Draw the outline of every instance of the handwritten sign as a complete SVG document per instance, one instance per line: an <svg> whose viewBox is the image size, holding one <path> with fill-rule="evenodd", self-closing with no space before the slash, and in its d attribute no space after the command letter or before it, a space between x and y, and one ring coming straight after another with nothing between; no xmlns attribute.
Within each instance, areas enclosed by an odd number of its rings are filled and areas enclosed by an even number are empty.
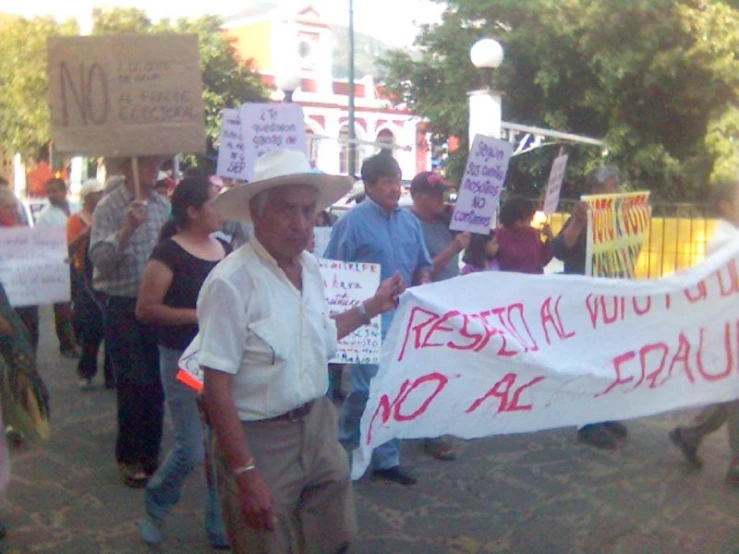
<svg viewBox="0 0 739 554"><path fill-rule="evenodd" d="M561 189L566 169L568 159L568 155L564 154L556 158L553 162L548 181L543 209L544 212L547 216L556 212L559 202Z"/></svg>
<svg viewBox="0 0 739 554"><path fill-rule="evenodd" d="M246 177L248 181L253 181L253 168L255 160L261 155L278 148L282 148L299 150L307 154L307 149L303 111L300 105L291 103L279 104L257 103L245 103L241 108L242 133L245 147L246 169Z"/></svg>
<svg viewBox="0 0 739 554"><path fill-rule="evenodd" d="M373 296L380 284L380 264L347 262L319 259L319 265L323 279L326 297L332 314L340 313L353 307ZM330 362L349 364L378 364L381 345L381 323L379 315L368 325L363 326L339 342L336 357Z"/></svg>
<svg viewBox="0 0 739 554"><path fill-rule="evenodd" d="M512 152L512 145L508 142L481 135L476 135L468 159L451 222L450 229L458 231L469 232L486 235L490 232L494 216L496 212Z"/></svg>
<svg viewBox="0 0 739 554"><path fill-rule="evenodd" d="M0 227L0 281L5 289L12 306L17 307L51 304L70 300L70 270L67 262L68 250L65 234L55 227L20 227L4 228Z"/></svg>
<svg viewBox="0 0 739 554"><path fill-rule="evenodd" d="M49 95L52 133L55 149L61 152L101 156L129 156L178 153L200 153L205 151L204 108L202 97L202 86L196 35L174 34L122 35L49 38L48 46Z"/></svg>
<svg viewBox="0 0 739 554"><path fill-rule="evenodd" d="M589 204L588 235L586 255L586 274L601 277L615 277L634 278L636 266L651 220L651 209L649 205L649 191L619 194L583 196L582 200Z"/></svg>
<svg viewBox="0 0 739 554"><path fill-rule="evenodd" d="M380 268L379 264L334 261L318 259L324 285L324 290L331 314L343 312L355 306L374 295L380 283ZM378 364L381 345L381 321L379 315L368 324L362 327L339 342L336 356L330 361L334 363L351 364ZM186 349L179 361L177 379L198 392L203 389L203 374L198 362L198 354L200 347L199 334Z"/></svg>
<svg viewBox="0 0 739 554"><path fill-rule="evenodd" d="M242 133L240 114L239 110L235 109L224 109L222 115L217 165L217 175L242 180L247 180L247 167L245 149Z"/></svg>
<svg viewBox="0 0 739 554"><path fill-rule="evenodd" d="M411 289L403 296L383 346L379 371L371 382L370 396L361 421L361 447L353 453L353 477L358 478L366 468L374 448L394 438L434 437L450 433L465 438L523 432L648 416L674 409L732 400L739 397L739 243L734 242L698 266L680 275L656 281L615 280L563 275L529 275L500 272L476 274Z"/></svg>

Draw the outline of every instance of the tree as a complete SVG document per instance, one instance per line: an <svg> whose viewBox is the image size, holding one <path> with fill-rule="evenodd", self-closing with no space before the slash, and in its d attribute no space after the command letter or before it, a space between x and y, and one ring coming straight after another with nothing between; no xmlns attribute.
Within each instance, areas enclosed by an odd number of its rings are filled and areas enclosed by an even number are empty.
<svg viewBox="0 0 739 554"><path fill-rule="evenodd" d="M477 39L491 35L505 46L506 60L495 76L494 86L505 92L503 119L604 138L609 150L609 162L619 165L634 188L650 188L658 198L687 200L699 198L711 174L715 156L706 146L706 133L717 106L736 105L739 75L737 61L739 12L723 2L704 3L699 0L632 0L625 2L601 2L597 0L451 0L440 25L426 27L415 41L421 50L421 59L413 59L408 53L394 52L386 60L385 84L398 102L428 118L438 141L454 135L461 138L460 152L449 161L452 173L460 177L460 160L466 150L467 107L465 94L477 77L468 59L469 48ZM540 191L556 151L544 149L518 157L511 163L510 187L523 192ZM591 147L568 147L570 158L565 192L572 195L581 191L583 173L602 162L599 152Z"/></svg>
<svg viewBox="0 0 739 554"><path fill-rule="evenodd" d="M38 18L32 19L11 18L0 21L0 141L7 149L32 156L50 139L50 119L47 101L48 79L46 73L46 39L54 35L73 35L79 32L76 22L58 25L50 18ZM267 98L267 91L250 62L241 59L228 36L222 31L220 18L207 16L196 19L182 19L172 22L166 20L153 24L143 11L135 9L96 9L93 14L93 34L167 32L194 33L199 36L200 63L203 80L206 130L208 150L212 154L219 132L221 110L227 107L235 107L246 101L261 101Z"/></svg>
<svg viewBox="0 0 739 554"><path fill-rule="evenodd" d="M50 140L50 115L47 100L48 81L46 73L47 40L49 36L78 34L77 23L70 21L59 25L51 18L24 19L19 17L7 17L0 20L0 144L10 152L18 152L28 155L33 155Z"/></svg>

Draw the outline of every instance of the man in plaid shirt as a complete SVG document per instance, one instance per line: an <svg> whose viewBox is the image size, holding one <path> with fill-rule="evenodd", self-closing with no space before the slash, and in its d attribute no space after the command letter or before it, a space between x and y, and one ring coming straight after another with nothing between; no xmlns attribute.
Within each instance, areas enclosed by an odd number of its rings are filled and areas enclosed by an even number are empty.
<svg viewBox="0 0 739 554"><path fill-rule="evenodd" d="M135 196L132 164L130 160L124 161L121 169L126 178L125 183L108 194L99 204L94 212L89 253L94 268L93 287L104 294L105 346L112 362L117 383L118 429L115 454L123 482L130 487L143 487L157 468L162 429L163 409L163 395L159 373L159 361L154 329L135 320L135 306L144 268L157 241L160 230L171 214L168 200L153 192L160 164L166 159L160 156L139 157L138 174L141 187L140 199Z"/></svg>

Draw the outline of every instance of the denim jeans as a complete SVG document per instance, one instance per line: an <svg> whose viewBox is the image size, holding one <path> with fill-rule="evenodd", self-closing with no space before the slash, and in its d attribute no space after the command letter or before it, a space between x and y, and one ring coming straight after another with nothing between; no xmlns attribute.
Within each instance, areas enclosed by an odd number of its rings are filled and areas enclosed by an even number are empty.
<svg viewBox="0 0 739 554"><path fill-rule="evenodd" d="M150 480L146 488L145 501L146 513L159 524L179 500L184 482L196 466L202 465L205 457L205 445L201 420L196 401L196 393L176 379L177 367L182 351L159 347L161 381L174 429L175 446L169 453L164 462ZM208 478L208 491L205 520L206 535L211 543L227 544L227 541L214 479Z"/></svg>
<svg viewBox="0 0 739 554"><path fill-rule="evenodd" d="M378 370L378 365L369 364L349 365L349 374L350 392L342 405L339 417L339 439L346 450L350 453L360 445L360 421L368 400L369 390L371 380L376 374ZM399 442L396 438L375 448L372 457L372 464L375 469L387 469L398 466L400 462Z"/></svg>

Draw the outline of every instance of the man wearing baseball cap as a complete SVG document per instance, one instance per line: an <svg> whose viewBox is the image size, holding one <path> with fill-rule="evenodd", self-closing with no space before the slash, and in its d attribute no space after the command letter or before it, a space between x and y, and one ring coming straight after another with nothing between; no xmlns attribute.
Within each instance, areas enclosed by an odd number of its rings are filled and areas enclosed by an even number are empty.
<svg viewBox="0 0 739 554"><path fill-rule="evenodd" d="M423 234L425 244L433 263L431 278L433 282L443 281L459 275L459 254L469 246L470 233L453 234L449 228L450 221L446 203L446 197L451 187L437 173L425 171L416 175L411 182L411 194L413 203L409 210L419 221ZM457 455L451 436L424 440L424 446L426 451L436 459L447 461L455 459Z"/></svg>

